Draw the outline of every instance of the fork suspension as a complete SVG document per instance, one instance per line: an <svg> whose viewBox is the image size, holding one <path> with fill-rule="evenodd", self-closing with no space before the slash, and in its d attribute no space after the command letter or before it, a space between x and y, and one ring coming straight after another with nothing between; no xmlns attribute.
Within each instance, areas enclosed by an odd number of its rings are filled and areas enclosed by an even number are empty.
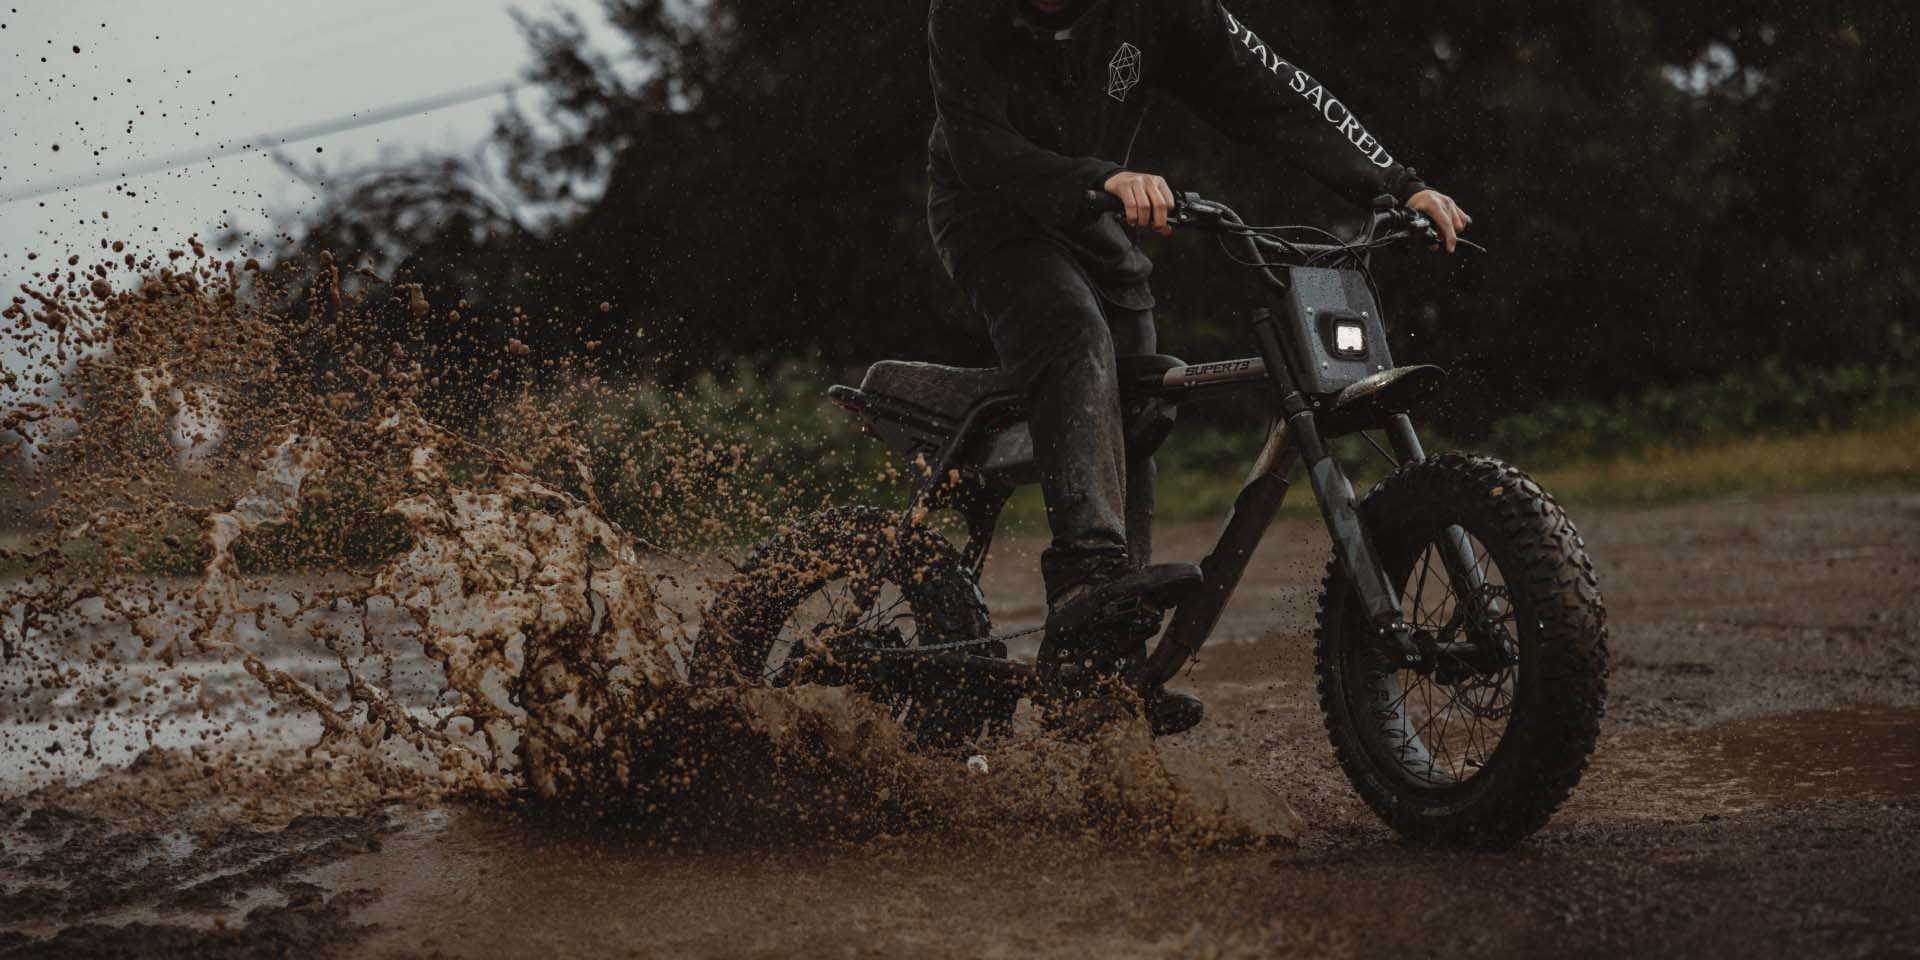
<svg viewBox="0 0 1920 960"><path fill-rule="evenodd" d="M1373 626L1382 632L1404 634L1404 625L1398 596L1381 565L1359 516L1351 483L1322 441L1310 410L1302 410L1289 418L1313 489L1342 570L1354 585Z"/></svg>
<svg viewBox="0 0 1920 960"><path fill-rule="evenodd" d="M1308 400L1298 389L1277 332L1271 310L1256 310L1251 319L1254 336L1280 397L1281 413L1291 430L1293 442L1305 464L1308 480L1315 494L1342 570L1354 586L1375 629L1399 636L1404 642L1405 630L1398 597L1378 559L1359 517L1352 486L1324 443Z"/></svg>

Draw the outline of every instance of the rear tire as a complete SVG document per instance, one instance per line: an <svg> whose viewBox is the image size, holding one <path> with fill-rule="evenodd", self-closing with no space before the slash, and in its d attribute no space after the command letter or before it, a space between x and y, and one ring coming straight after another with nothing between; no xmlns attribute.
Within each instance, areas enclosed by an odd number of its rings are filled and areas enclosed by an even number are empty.
<svg viewBox="0 0 1920 960"><path fill-rule="evenodd" d="M1561 507L1523 472L1490 458L1445 454L1405 465L1376 486L1360 507L1363 523L1392 582L1401 591L1403 617L1438 650L1413 669L1373 639L1360 599L1334 563L1321 594L1316 652L1319 696L1336 757L1358 792L1385 822L1411 841L1496 847L1515 844L1543 826L1580 780L1596 741L1605 702L1607 634L1604 608L1584 543ZM1485 583L1461 598L1440 564L1439 551L1450 526L1466 531Z"/></svg>
<svg viewBox="0 0 1920 960"><path fill-rule="evenodd" d="M952 746L969 740L1011 718L1013 699L991 690L984 695L932 675L904 686L880 681L859 666L862 648L967 644L968 653L1005 657L1005 645L981 641L991 633L987 604L958 550L935 530L904 521L898 512L859 506L831 509L794 522L758 546L710 604L688 664L695 683L763 685L815 684L855 686L877 699L926 746Z"/></svg>

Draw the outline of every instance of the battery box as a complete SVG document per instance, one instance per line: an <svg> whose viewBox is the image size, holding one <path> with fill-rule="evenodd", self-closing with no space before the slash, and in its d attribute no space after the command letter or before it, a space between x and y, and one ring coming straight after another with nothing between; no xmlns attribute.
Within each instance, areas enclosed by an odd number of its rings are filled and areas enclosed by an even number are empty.
<svg viewBox="0 0 1920 960"><path fill-rule="evenodd" d="M1284 307L1286 322L1279 324L1294 366L1293 373L1301 390L1310 395L1332 395L1363 379L1392 367L1383 318L1363 274L1355 270L1292 266L1286 270L1289 288Z"/></svg>

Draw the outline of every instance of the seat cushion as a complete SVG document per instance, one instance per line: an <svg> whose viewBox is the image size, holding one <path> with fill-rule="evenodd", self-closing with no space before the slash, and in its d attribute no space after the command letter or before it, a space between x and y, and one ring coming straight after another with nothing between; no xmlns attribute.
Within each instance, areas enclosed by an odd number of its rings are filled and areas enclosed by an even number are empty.
<svg viewBox="0 0 1920 960"><path fill-rule="evenodd" d="M960 420L980 400L992 395L1012 392L1000 368L966 368L907 361L884 361L871 365L862 382L860 390L906 402L953 420Z"/></svg>
<svg viewBox="0 0 1920 960"><path fill-rule="evenodd" d="M908 361L884 361L871 365L862 382L860 390L907 402L950 419L959 420L979 401L993 395L1013 392L1012 386L1000 368L967 368ZM1133 355L1116 358L1118 373L1123 381L1184 366L1178 358L1162 355Z"/></svg>

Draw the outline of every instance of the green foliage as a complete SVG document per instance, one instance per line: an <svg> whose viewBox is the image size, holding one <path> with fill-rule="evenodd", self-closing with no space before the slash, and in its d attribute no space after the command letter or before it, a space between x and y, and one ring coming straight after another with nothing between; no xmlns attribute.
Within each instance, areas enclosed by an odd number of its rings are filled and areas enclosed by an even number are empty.
<svg viewBox="0 0 1920 960"><path fill-rule="evenodd" d="M904 499L890 488L897 480L880 445L860 435L856 420L824 398L833 373L816 358L787 360L766 370L741 361L724 375L706 372L677 387L563 390L505 410L488 425L486 437L505 449L529 452L539 477L561 488L584 494L576 460L591 468L595 493L611 519L650 543L680 549L755 541L781 522L833 503L860 501L884 503ZM561 448L539 442L547 437L568 438ZM524 427L538 422L540 436L529 436Z"/></svg>
<svg viewBox="0 0 1920 960"><path fill-rule="evenodd" d="M768 370L741 361L724 375L706 373L677 388L563 390L528 400L487 423L483 436L509 453L525 453L539 478L582 497L587 493L574 459L539 441L564 436L592 469L595 496L615 522L648 542L675 549L739 546L760 540L778 525L831 504L905 505L908 468L877 440L861 434L856 418L824 399L827 384L859 380L814 357L784 361ZM1819 489L1856 482L1909 483L1917 476L1911 441L1920 421L1920 372L1909 366L1856 366L1808 371L1770 362L1697 384L1656 388L1609 403L1556 403L1500 419L1487 436L1461 440L1422 430L1428 449L1480 449L1521 465L1569 500L1657 500L1745 491ZM348 476L335 479L303 499L299 521L261 529L236 543L236 559L248 573L382 563L408 545L404 528ZM1230 506L1269 429L1200 407L1183 411L1182 423L1159 453L1159 514L1164 520L1218 519ZM138 568L182 576L197 574L208 558L202 528L183 520L160 534L115 548ZM1381 453L1360 436L1336 439L1333 450L1358 490L1366 490L1390 468ZM1013 501L1005 526L1015 532L1044 533L1045 519L1035 491L1027 489ZM97 563L101 544L72 545L68 562ZM455 462L455 482L469 482L487 467L476 460ZM1302 487L1288 502L1289 510L1312 511L1312 500Z"/></svg>
<svg viewBox="0 0 1920 960"><path fill-rule="evenodd" d="M754 541L773 525L829 503L904 504L907 490L886 447L860 434L855 418L824 400L825 385L859 379L817 359L785 361L766 374L743 362L727 376L700 375L683 390L646 389L592 409L562 407L570 425L588 424L608 511L631 531L660 542L683 546ZM1920 408L1920 372L1909 366L1852 366L1823 370L1799 370L1772 361L1693 385L1653 388L1619 401L1551 404L1503 418L1486 434L1460 437L1422 428L1428 449L1482 449L1534 471L1568 470L1609 458L1635 463L1683 454L1690 469L1713 472L1695 462L1718 446L1902 422ZM1220 516L1229 506L1266 436L1267 424L1233 416L1234 410L1184 409L1181 423L1158 454L1160 515L1170 520ZM1384 456L1362 436L1338 438L1333 449L1358 489L1366 489L1390 468ZM1010 520L1018 529L1041 530L1045 521L1036 500L1016 499ZM1738 477L1715 475L1674 489L1738 489ZM1291 499L1294 508L1311 509L1307 496ZM1668 488L1643 480L1647 491Z"/></svg>
<svg viewBox="0 0 1920 960"><path fill-rule="evenodd" d="M1826 431L1868 425L1920 409L1920 368L1857 364L1828 369L1798 369L1776 359L1733 371L1713 381L1670 387L1654 387L1614 402L1557 402L1498 420L1490 435L1488 447L1518 462L1551 466L1582 458L1634 455L1651 449L1687 449L1767 435Z"/></svg>

